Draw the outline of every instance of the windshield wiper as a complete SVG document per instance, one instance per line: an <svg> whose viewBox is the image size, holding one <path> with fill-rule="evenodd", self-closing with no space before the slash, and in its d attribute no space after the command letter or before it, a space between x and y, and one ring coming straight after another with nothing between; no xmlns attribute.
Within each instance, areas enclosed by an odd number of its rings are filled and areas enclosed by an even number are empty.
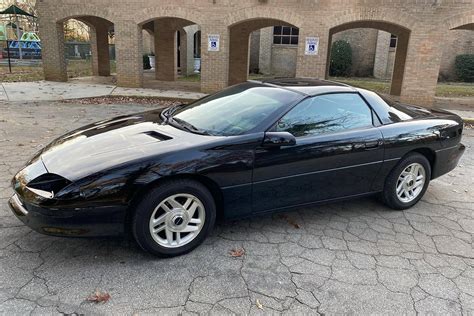
<svg viewBox="0 0 474 316"><path fill-rule="evenodd" d="M165 122L166 123L168 123L169 119L171 118L173 113L178 109L178 107L182 105L183 104L179 104L166 108L162 113L163 118L164 116Z"/></svg>
<svg viewBox="0 0 474 316"><path fill-rule="evenodd" d="M189 123L181 119L170 116L168 116L168 118L167 123L173 126L184 129L192 133L194 133L202 135L210 135L207 131L200 129Z"/></svg>

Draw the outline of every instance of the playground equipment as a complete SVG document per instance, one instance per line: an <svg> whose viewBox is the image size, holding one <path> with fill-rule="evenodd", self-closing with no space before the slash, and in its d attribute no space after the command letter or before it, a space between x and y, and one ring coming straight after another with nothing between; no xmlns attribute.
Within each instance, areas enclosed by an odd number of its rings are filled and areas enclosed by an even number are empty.
<svg viewBox="0 0 474 316"><path fill-rule="evenodd" d="M5 15L14 16L15 23L14 23L16 31L18 41L17 45L18 49L18 56L20 59L28 55L22 53L23 45L21 41L22 37L20 33L20 30L18 16L30 17L34 19L37 18L32 14L28 13L16 5L16 0L15 4L10 6L4 10L0 11L0 15ZM12 57L11 55L9 41L6 37L7 45L7 56L9 59L9 67L11 72L10 58ZM29 52L28 56L32 56L31 52ZM12 22L10 22L12 25L13 26ZM5 26L3 29L5 30ZM1 53L4 54L4 52Z"/></svg>
<svg viewBox="0 0 474 316"><path fill-rule="evenodd" d="M16 40L8 40L8 47L3 50L2 54L4 59L8 57L8 50L10 54L10 57L15 59L20 58L20 50L21 52L21 57L27 59L41 59L41 44L40 39L36 33L32 32L25 32L21 37L20 41Z"/></svg>

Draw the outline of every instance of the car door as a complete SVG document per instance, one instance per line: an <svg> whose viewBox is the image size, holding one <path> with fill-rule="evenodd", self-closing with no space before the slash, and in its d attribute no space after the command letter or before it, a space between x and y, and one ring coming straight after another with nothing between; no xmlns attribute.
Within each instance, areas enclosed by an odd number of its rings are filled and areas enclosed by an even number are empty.
<svg viewBox="0 0 474 316"><path fill-rule="evenodd" d="M383 140L381 132L374 125L375 114L358 93L334 93L307 98L294 107L278 121L270 131L279 132L289 132L296 137L296 145L274 148L260 146L256 151L254 165L252 198L254 212L258 212L344 197L361 195L370 192L372 184L383 162Z"/></svg>

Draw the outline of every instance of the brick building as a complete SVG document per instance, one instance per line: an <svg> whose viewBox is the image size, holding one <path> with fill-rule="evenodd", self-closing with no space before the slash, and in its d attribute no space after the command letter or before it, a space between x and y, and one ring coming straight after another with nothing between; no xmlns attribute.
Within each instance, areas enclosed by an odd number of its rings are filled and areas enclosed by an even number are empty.
<svg viewBox="0 0 474 316"><path fill-rule="evenodd" d="M351 45L353 65L351 69L351 75L357 77L372 77L383 79L390 79L393 71L397 41L397 37L387 32L375 29L365 28L357 28L339 32L333 36L333 42L339 40L347 41ZM255 31L251 35L250 58L249 69L250 73L258 73L266 75L283 76L294 76L296 72L296 62L298 43L299 38L292 43L287 39L283 44L281 40L283 36L291 37L295 31L283 26L276 26ZM440 67L440 79L445 80L453 80L457 79L454 65L455 57L461 54L474 54L474 32L467 30L452 30L446 40L443 49ZM289 35L279 36L283 32Z"/></svg>
<svg viewBox="0 0 474 316"><path fill-rule="evenodd" d="M398 37L393 59L391 94L400 96L401 100L429 105L433 100L446 41L452 38L453 30L474 30L474 0L314 0L177 0L173 1L153 0L136 0L132 2L123 0L40 0L37 4L42 40L45 79L63 81L67 80L64 46L63 23L72 17L90 25L94 74L101 75L110 75L107 32L113 27L116 50L117 72L117 82L119 86L138 87L143 85L142 57L144 44L144 30L153 36L153 44L157 56L156 79L172 81L177 77L177 32L191 25L198 25L201 33L201 91L210 92L247 79L251 62L256 63L255 58L250 58L250 47L256 45L256 40L250 40L250 33L262 29L260 36L272 26L283 26L298 29L298 42L296 47L275 53L274 59L279 59L294 68L294 76L311 77L325 77L327 72L329 44L342 31L364 28L376 29ZM317 52L305 48L307 40L316 40L320 43ZM282 41L292 40L293 33L287 34L282 30ZM188 36L180 36L180 41L188 40ZM289 55L293 56L294 67L290 63ZM368 51L363 51L361 56L369 55ZM181 42L179 47L189 47ZM374 37L384 33L373 33Z"/></svg>

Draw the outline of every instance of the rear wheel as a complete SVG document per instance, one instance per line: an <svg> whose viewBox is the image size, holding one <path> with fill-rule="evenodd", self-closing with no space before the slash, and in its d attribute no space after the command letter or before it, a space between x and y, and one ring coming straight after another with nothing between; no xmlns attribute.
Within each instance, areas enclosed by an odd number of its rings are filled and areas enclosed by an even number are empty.
<svg viewBox="0 0 474 316"><path fill-rule="evenodd" d="M150 191L137 206L132 225L134 236L138 244L145 250L157 256L166 257L181 255L187 253L202 243L213 227L216 215L215 204L212 196L205 186L197 182L189 180L171 180L163 183Z"/></svg>
<svg viewBox="0 0 474 316"><path fill-rule="evenodd" d="M405 157L390 173L385 182L384 190L382 193L382 198L384 203L391 208L401 210L409 208L416 204L423 196L427 189L431 176L431 169L429 161L423 155L416 153L412 153Z"/></svg>

